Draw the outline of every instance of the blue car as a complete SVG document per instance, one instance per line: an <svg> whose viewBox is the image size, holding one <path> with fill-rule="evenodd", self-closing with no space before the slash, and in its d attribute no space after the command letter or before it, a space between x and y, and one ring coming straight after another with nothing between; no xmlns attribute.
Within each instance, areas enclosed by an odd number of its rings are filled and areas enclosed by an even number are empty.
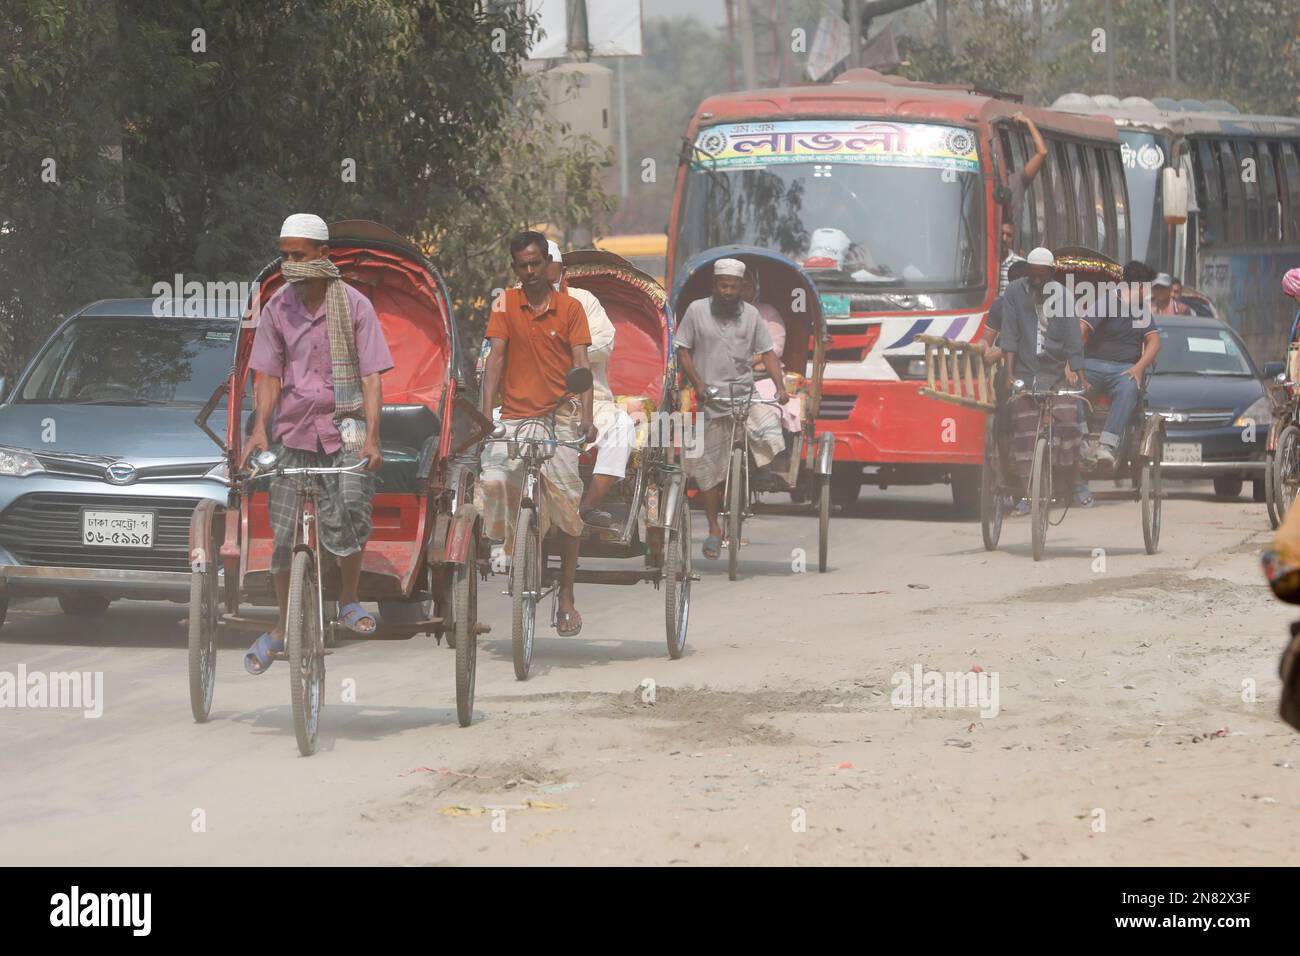
<svg viewBox="0 0 1300 956"><path fill-rule="evenodd" d="M1271 419L1271 406L1259 371L1237 333L1216 318L1199 316L1160 316L1161 349L1147 387L1148 409L1165 418L1166 436L1161 470L1163 477L1213 481L1216 495L1227 499L1240 495L1245 479L1252 480L1254 501L1265 501L1265 453Z"/></svg>
<svg viewBox="0 0 1300 956"><path fill-rule="evenodd" d="M200 316L156 317L154 298L98 301L71 315L51 336L11 389L0 380L0 624L12 597L56 597L66 614L100 616L117 597L188 601L191 579L190 518L199 500L209 498L226 505L226 468L221 450L196 424L194 419L229 371L239 319L237 310L205 305ZM222 401L208 419L222 433L227 407ZM183 311L166 302L159 311Z"/></svg>

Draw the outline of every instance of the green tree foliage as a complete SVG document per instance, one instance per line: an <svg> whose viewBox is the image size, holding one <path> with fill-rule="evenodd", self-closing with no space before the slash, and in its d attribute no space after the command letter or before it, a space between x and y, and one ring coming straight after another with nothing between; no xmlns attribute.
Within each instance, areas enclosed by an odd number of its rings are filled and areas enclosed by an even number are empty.
<svg viewBox="0 0 1300 956"><path fill-rule="evenodd" d="M459 0L285 0L245 3L208 0L9 0L0 14L0 113L0 326L10 335L0 365L10 373L26 359L57 313L104 295L148 293L152 283L178 272L200 281L248 279L274 255L279 222L291 211L315 211L327 219L370 218L421 241L444 268L454 298L472 307L504 274L508 264L501 238L530 221L593 218L605 204L594 173L607 158L552 127L522 71L531 22L512 4L480 4ZM40 182L41 160L56 159L59 183Z"/></svg>

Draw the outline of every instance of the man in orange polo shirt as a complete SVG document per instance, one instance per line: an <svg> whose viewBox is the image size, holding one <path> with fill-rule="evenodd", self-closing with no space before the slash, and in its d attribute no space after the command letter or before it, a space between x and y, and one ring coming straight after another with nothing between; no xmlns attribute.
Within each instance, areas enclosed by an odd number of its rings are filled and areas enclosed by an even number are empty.
<svg viewBox="0 0 1300 956"><path fill-rule="evenodd" d="M499 390L502 420L511 436L522 419L554 414L557 439L595 441L592 389L555 407L565 397L565 377L573 367L589 367L587 349L592 340L584 309L574 298L551 287L547 241L542 234L528 230L515 236L510 243L513 269L522 286L504 290L494 303L485 335L491 344L483 376L482 412L491 418ZM583 622L575 607L574 585L580 537L583 529L579 506L583 491L576 448L558 447L542 468L541 535L554 525L560 534L562 564L558 603L557 632L564 637L580 633ZM507 555L513 553L513 526L522 487L524 460L509 458L505 442L491 442L484 447L481 478L487 537L504 540Z"/></svg>

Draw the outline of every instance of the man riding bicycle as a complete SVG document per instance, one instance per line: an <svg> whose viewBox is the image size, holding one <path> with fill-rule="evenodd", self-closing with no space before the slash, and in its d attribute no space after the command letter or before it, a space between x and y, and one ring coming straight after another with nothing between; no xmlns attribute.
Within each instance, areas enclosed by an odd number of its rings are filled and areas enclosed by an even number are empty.
<svg viewBox="0 0 1300 956"><path fill-rule="evenodd" d="M271 444L267 431L273 413L278 464L285 467L346 467L367 459L366 471L319 476L324 491L318 502L318 525L321 545L337 557L340 571L339 622L357 634L371 635L379 625L376 615L363 609L357 598L364 548L370 533L374 475L382 463L379 435L382 401L381 374L394 365L375 311L368 298L341 279L337 268L328 258L328 226L318 215L296 214L285 219L280 235L281 271L287 283L262 307L248 367L259 373L255 387L255 418L242 464ZM260 636L245 656L245 669L259 675L270 666L273 654L283 650L293 543L298 523L298 487L291 478L279 477L270 482L270 519L274 535L271 567L280 615L275 629Z"/></svg>
<svg viewBox="0 0 1300 956"><path fill-rule="evenodd" d="M720 498L731 454L733 420L730 410L705 401L706 385L718 386L724 399L731 399L733 387L738 400L754 391L753 356L759 355L776 390L776 401L783 405L790 401L769 331L756 308L742 299L742 281L746 267L740 260L723 258L714 263L714 287L712 296L694 301L685 310L674 337L683 374L695 390L706 425L702 455L687 462L687 470L700 489L709 527L703 546L704 557L716 560L721 554L722 530L719 520ZM756 466L765 467L786 447L779 414L770 405L751 404L745 424ZM730 547L739 547L739 542L731 542Z"/></svg>
<svg viewBox="0 0 1300 956"><path fill-rule="evenodd" d="M509 249L520 287L504 290L494 303L485 334L491 345L484 372L482 414L491 419L498 389L501 396L501 421L512 436L522 420L553 415L557 440L595 442L592 388L566 401L566 376L573 367L589 368L587 349L592 340L585 312L577 300L552 286L547 237L534 231L524 231L512 238ZM541 536L553 525L560 534L562 564L558 600L557 632L562 636L578 635L583 622L576 608L574 591L579 545L584 526L579 510L583 490L576 448L559 445L541 468L543 492L539 510ZM505 540L506 553L513 553L514 520L518 510L525 465L521 458L510 459L506 442L492 442L483 449L481 481L487 538Z"/></svg>

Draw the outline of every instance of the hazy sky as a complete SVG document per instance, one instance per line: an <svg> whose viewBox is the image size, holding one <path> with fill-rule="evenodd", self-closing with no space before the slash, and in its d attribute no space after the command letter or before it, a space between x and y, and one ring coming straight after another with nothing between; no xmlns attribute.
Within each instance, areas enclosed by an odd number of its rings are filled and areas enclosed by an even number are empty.
<svg viewBox="0 0 1300 956"><path fill-rule="evenodd" d="M709 24L725 24L725 12L723 0L642 0L643 16L647 19L666 17L690 16Z"/></svg>

